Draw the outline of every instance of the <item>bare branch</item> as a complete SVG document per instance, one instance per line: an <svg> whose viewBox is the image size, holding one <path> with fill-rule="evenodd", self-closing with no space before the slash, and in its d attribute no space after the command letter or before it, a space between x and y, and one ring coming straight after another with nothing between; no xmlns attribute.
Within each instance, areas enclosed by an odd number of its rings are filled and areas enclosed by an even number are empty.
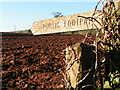
<svg viewBox="0 0 120 90"><path fill-rule="evenodd" d="M82 78L83 79L79 81L78 80L77 85L83 82L87 77L90 73L92 69L90 69L88 73Z"/></svg>

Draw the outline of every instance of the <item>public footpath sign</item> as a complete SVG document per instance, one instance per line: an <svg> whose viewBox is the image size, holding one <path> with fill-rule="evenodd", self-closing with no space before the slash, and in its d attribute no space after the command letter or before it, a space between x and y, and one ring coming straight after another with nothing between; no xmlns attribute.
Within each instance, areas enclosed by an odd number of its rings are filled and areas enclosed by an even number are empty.
<svg viewBox="0 0 120 90"><path fill-rule="evenodd" d="M96 27L100 27L100 26L96 21L93 25L92 21L89 20L81 17L77 17L80 16L88 17L92 16L93 12L86 12L88 13L78 14L72 15L60 17L55 18L51 19L50 19L39 21L34 22L31 28L32 33L35 35L49 34L56 33L67 32L72 31L76 31L83 30L92 29L96 28L95 24L96 25L98 26Z"/></svg>

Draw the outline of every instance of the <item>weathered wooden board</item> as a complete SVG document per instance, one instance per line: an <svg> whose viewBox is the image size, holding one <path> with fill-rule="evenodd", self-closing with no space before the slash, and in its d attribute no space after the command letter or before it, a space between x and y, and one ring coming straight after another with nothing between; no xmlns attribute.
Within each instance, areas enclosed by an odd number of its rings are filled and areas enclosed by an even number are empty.
<svg viewBox="0 0 120 90"><path fill-rule="evenodd" d="M94 13L92 12L86 12L88 13L78 14L72 15L60 17L46 20L38 21L34 22L31 28L31 30L34 35L45 34L58 33L63 32L74 31L83 30L95 28L95 27L92 22L86 19L79 17L77 16L84 16L88 17L92 15ZM94 23L98 26L96 27L101 27L96 23Z"/></svg>

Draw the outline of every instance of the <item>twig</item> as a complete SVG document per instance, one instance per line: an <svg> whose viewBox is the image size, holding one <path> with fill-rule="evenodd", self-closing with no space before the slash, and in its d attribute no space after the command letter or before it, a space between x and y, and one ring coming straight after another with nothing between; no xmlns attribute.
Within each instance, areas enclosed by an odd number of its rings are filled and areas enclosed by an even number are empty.
<svg viewBox="0 0 120 90"><path fill-rule="evenodd" d="M77 85L84 81L90 73L92 69L90 69L88 73L82 78L83 79L79 81L78 80Z"/></svg>
<svg viewBox="0 0 120 90"><path fill-rule="evenodd" d="M82 89L86 87L93 87L94 90L94 85L91 85L90 84L82 86Z"/></svg>
<svg viewBox="0 0 120 90"><path fill-rule="evenodd" d="M94 12L92 16L96 15L95 14L95 10L96 11L98 6L102 0L99 0L99 1L95 7Z"/></svg>

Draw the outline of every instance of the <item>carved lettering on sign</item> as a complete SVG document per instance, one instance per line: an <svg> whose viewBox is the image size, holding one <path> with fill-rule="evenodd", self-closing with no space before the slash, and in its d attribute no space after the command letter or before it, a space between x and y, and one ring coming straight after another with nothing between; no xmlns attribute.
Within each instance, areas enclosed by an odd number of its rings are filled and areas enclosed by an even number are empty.
<svg viewBox="0 0 120 90"><path fill-rule="evenodd" d="M92 12L87 12L89 13L78 14L67 16L55 18L41 21L34 22L32 26L31 30L34 35L43 34L57 33L64 32L73 31L84 30L94 28L94 26L93 26L91 21L84 19L86 18L77 17L81 15L82 16L91 16L92 14ZM97 25L98 27L100 26L98 25Z"/></svg>

